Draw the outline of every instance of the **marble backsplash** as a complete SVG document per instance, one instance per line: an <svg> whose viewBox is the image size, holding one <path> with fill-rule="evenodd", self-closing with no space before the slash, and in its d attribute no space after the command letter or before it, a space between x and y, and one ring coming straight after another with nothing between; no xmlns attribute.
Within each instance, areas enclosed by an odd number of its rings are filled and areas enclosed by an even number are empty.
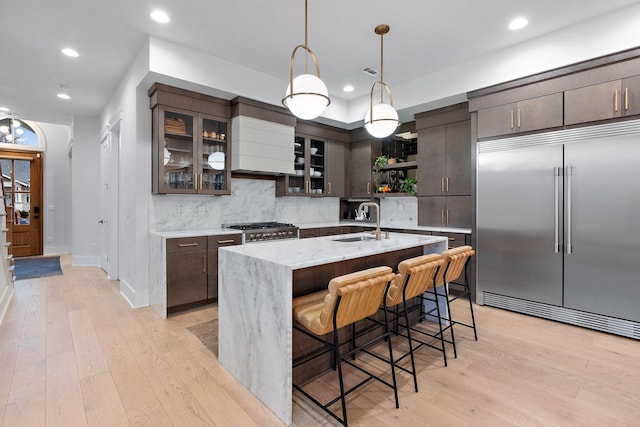
<svg viewBox="0 0 640 427"><path fill-rule="evenodd" d="M414 228L418 226L418 202L416 197L410 196L405 197L389 197L380 199L381 214L381 224L383 227L396 228Z"/></svg>
<svg viewBox="0 0 640 427"><path fill-rule="evenodd" d="M226 223L277 221L298 224L335 221L339 220L339 199L328 197L319 198L305 197L275 197L275 180L249 179L235 179L231 180L232 194L223 196L163 195L150 195L149 212L149 231L160 231L189 230L217 228Z"/></svg>
<svg viewBox="0 0 640 427"><path fill-rule="evenodd" d="M231 180L232 194L223 196L163 195L152 195L149 205L149 231L172 231L195 230L219 228L224 223L275 221L297 224L335 222L340 219L340 199L332 197L315 198L311 197L275 197L275 180L251 179L235 179ZM417 199L413 197L389 197L380 199L381 213L381 224L386 227L417 227Z"/></svg>

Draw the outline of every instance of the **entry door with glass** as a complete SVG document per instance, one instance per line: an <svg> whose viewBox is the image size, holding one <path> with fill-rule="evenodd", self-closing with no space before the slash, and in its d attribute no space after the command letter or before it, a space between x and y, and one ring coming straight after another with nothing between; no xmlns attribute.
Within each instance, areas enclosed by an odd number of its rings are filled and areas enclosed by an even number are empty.
<svg viewBox="0 0 640 427"><path fill-rule="evenodd" d="M2 150L0 154L0 162L5 200L8 214L12 215L13 226L11 240L12 252L15 257L42 255L41 203L42 197L42 153L10 152Z"/></svg>

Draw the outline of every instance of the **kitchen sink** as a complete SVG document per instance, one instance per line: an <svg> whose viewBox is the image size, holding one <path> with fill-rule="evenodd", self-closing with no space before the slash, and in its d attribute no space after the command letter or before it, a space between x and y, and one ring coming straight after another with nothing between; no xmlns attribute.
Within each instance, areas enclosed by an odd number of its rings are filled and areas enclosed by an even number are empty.
<svg viewBox="0 0 640 427"><path fill-rule="evenodd" d="M348 237L336 239L333 239L333 241L340 242L355 242L362 241L375 240L375 236L356 236L352 237Z"/></svg>

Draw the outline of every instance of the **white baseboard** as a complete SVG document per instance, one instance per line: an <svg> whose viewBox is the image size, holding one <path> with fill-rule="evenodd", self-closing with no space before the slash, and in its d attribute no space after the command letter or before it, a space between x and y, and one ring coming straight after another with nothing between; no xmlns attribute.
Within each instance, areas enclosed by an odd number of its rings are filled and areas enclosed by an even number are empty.
<svg viewBox="0 0 640 427"><path fill-rule="evenodd" d="M6 286L0 298L0 324L2 324L4 318L11 300L14 290L13 284L8 284L10 285Z"/></svg>
<svg viewBox="0 0 640 427"><path fill-rule="evenodd" d="M61 255L68 254L70 249L66 246L45 246L43 249L43 255L47 256L52 255Z"/></svg>
<svg viewBox="0 0 640 427"><path fill-rule="evenodd" d="M98 256L81 256L73 255L72 260L72 266L93 266L100 267L100 257Z"/></svg>
<svg viewBox="0 0 640 427"><path fill-rule="evenodd" d="M133 302L136 301L136 294L134 289L124 280L120 279L120 293L125 300L129 304L131 308L138 308L138 306Z"/></svg>

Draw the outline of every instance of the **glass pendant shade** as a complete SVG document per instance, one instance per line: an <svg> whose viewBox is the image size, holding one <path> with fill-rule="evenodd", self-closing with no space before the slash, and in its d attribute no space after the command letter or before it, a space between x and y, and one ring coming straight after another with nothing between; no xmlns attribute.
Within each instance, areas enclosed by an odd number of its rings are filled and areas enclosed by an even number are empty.
<svg viewBox="0 0 640 427"><path fill-rule="evenodd" d="M328 96L328 91L326 86L320 78L312 74L302 74L297 76L293 80L293 92L290 84L287 88L285 97L282 102L295 116L301 119L308 120L314 119L321 115L329 104L330 100Z"/></svg>
<svg viewBox="0 0 640 427"><path fill-rule="evenodd" d="M392 134L397 128L399 124L399 117L397 112L393 106L385 103L379 103L368 109L367 110L364 121L365 123L365 129L373 136L377 138L383 138Z"/></svg>

